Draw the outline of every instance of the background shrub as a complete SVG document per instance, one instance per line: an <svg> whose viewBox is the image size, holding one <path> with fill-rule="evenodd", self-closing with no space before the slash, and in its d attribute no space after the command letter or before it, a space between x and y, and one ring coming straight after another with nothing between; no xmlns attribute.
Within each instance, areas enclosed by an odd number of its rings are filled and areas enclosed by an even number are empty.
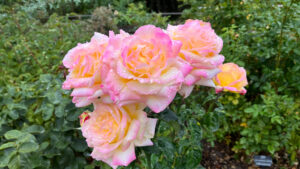
<svg viewBox="0 0 300 169"><path fill-rule="evenodd" d="M145 4L143 3L130 3L128 6L127 10L118 12L116 14L118 25L121 28L128 32L133 33L134 33L137 28L144 25L151 24L160 27L166 27L168 19L168 17L162 17L161 14L157 13L149 13L146 11Z"/></svg>
<svg viewBox="0 0 300 169"><path fill-rule="evenodd" d="M92 32L87 31L86 24L82 21L70 21L65 17L60 17L56 15L52 15L47 22L43 24L36 20L27 13L20 10L16 11L12 8L5 8L1 8L0 27L1 34L0 45L0 71L2 75L0 82L0 134L0 168L7 166L10 168L62 168L83 168L87 162L85 158L88 154L84 153L87 147L78 129L78 116L82 110L75 108L69 97L69 92L61 89L63 77L63 71L61 68L61 61L66 52L78 42L83 42L91 37Z"/></svg>
<svg viewBox="0 0 300 169"><path fill-rule="evenodd" d="M274 155L275 151L283 150L287 151L290 155L292 161L297 160L296 155L300 148L299 143L299 135L300 131L299 122L299 108L300 104L299 99L300 73L299 30L299 11L300 5L293 0L255 1L256 0L244 1L208 1L182 0L183 4L190 7L183 11L183 19L193 18L202 19L211 22L216 31L220 34L224 42L222 53L226 58L225 62L233 62L245 67L247 71L249 84L247 94L244 96L235 95L226 93L220 98L225 110L225 119L215 136L220 140L224 140L234 145L233 150L237 152L245 152L248 154L256 154L261 153Z"/></svg>

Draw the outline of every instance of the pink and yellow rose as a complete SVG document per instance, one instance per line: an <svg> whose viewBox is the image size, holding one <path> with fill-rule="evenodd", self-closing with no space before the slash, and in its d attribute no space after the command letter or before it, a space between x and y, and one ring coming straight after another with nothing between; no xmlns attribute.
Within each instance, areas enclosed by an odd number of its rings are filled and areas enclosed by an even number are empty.
<svg viewBox="0 0 300 169"><path fill-rule="evenodd" d="M87 118L84 113L85 120L82 125L82 134L86 139L88 146L93 148L91 155L94 159L103 161L108 164L115 169L119 166L126 166L136 159L135 150L135 146L147 146L154 145L150 139L154 137L155 128L157 120L158 119L148 118L146 114L143 110L145 106L141 104L132 104L120 107L116 105L112 104L106 104L99 102L95 102L94 105L95 111L89 114L89 118Z"/></svg>
<svg viewBox="0 0 300 169"><path fill-rule="evenodd" d="M74 89L71 95L73 98L73 102L77 107L81 107L86 106L92 103L95 99L103 94L101 87L101 82L102 84L101 78L100 69L102 65L102 58L108 42L108 37L105 35L99 33L95 33L90 42L85 43L83 44L79 44L68 52L66 56L64 57L63 62L64 66L68 69L69 73L66 80L63 84L63 89L68 89L66 90Z"/></svg>
<svg viewBox="0 0 300 169"><path fill-rule="evenodd" d="M222 39L218 36L216 34L209 23L198 20L186 20L185 24L176 26L169 25L166 31L173 40L182 41L182 46L179 55L182 59L188 62L193 69L185 78L184 83L179 93L185 97L189 96L195 84L196 85L201 85L215 87L212 79L219 71L218 66L223 63L225 57L219 54L222 48L223 44Z"/></svg>
<svg viewBox="0 0 300 169"><path fill-rule="evenodd" d="M103 65L102 69L105 75L105 80L103 84L103 88L110 96L113 101L120 106L132 103L143 103L145 104L156 113L160 112L166 108L171 102L180 88L185 76L192 68L183 60L177 57L182 43L178 41L172 41L168 35L163 30L152 25L147 25L139 28L133 35L126 37L126 36L110 34L110 39L103 60Z"/></svg>
<svg viewBox="0 0 300 169"><path fill-rule="evenodd" d="M228 63L224 64L219 66L219 67L221 70L221 72L217 74L215 78L214 77L214 82L216 86L216 92L218 93L224 90L224 91L228 91L230 92L244 94L246 93L246 89L244 87L248 84L246 74L246 72L244 68L237 65L233 63Z"/></svg>

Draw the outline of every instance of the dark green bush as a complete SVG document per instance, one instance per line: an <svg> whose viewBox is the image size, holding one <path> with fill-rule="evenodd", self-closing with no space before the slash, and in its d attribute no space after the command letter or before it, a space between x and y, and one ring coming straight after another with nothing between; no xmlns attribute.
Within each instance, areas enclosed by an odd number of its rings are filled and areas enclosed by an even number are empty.
<svg viewBox="0 0 300 169"><path fill-rule="evenodd" d="M63 78L63 69L60 69L61 61L66 52L77 43L86 41L91 37L92 32L86 31L86 24L81 21L70 21L65 17L51 16L47 23L42 24L23 11L16 11L12 8L1 8L0 25L1 36L0 41L0 71L2 75L0 82L0 134L0 168L7 166L10 168L54 168L83 168L87 163L85 159L88 155L85 151L87 147L81 133L78 129L78 115L83 111L75 108L69 97L69 92L61 90L61 86Z"/></svg>
<svg viewBox="0 0 300 169"><path fill-rule="evenodd" d="M116 16L118 24L118 26L122 29L131 33L135 33L133 32L139 27L144 25L151 24L160 27L166 27L168 19L168 17L164 17L157 13L150 13L146 12L145 4L141 3L130 3L126 11L122 11L116 12Z"/></svg>
<svg viewBox="0 0 300 169"><path fill-rule="evenodd" d="M0 0L0 4L2 5L13 6L18 5L18 8L20 8L31 15L35 15L36 11L42 11L49 15L56 13L60 15L63 15L74 12L75 13L85 14L90 13L94 10L93 9L99 6L106 6L115 1L105 0ZM127 0L123 0L119 3L123 3L129 1Z"/></svg>
<svg viewBox="0 0 300 169"><path fill-rule="evenodd" d="M184 4L191 7L183 11L183 19L194 18L200 19L211 22L216 31L222 36L224 43L222 53L226 58L225 62L234 62L246 68L249 82L248 91L245 97L236 98L236 95L226 93L221 99L222 104L223 102L226 117L219 130L216 135L219 139L228 141L228 137L235 144L234 149L237 152L245 152L249 154L265 153L268 152L272 154L277 151L284 150L288 152L291 156L292 161L296 160L296 154L300 147L299 141L300 136L299 115L300 104L299 99L300 87L300 76L299 27L300 5L294 0L283 0L261 1L252 0L248 1L225 1L221 0L213 1L183 0Z"/></svg>

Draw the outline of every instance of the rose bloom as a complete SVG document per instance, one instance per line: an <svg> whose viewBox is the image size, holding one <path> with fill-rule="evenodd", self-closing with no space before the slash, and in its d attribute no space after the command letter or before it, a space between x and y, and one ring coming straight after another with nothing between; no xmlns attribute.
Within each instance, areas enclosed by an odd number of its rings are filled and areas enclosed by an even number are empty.
<svg viewBox="0 0 300 169"><path fill-rule="evenodd" d="M90 104L96 98L102 95L103 93L101 89L101 84L100 69L102 62L102 58L108 42L108 37L105 35L99 33L95 33L90 42L85 43L83 44L79 44L68 52L66 56L64 57L63 62L64 66L68 69L69 73L66 80L63 84L63 89L69 90L74 89L71 95L73 98L73 103L78 107L82 107Z"/></svg>
<svg viewBox="0 0 300 169"><path fill-rule="evenodd" d="M103 161L108 164L114 169L120 166L125 166L129 165L132 161L136 159L135 150L135 146L149 146L154 145L150 139L154 137L156 123L158 119L148 118L146 114L143 110L145 106L141 104L132 104L120 107L114 104L105 104L99 101L94 104L95 110L91 113L89 118L84 117L87 119L83 122L81 130L83 135L86 139L88 146L93 148L91 155L94 159Z"/></svg>
<svg viewBox="0 0 300 169"><path fill-rule="evenodd" d="M168 25L167 31L166 31L173 40L177 40L182 42L182 46L180 51L179 56L186 61L192 66L192 70L185 78L184 84L179 92L179 93L185 97L189 96L195 84L196 85L201 85L214 87L214 82L213 84L212 78L219 72L218 65L222 64L224 60L224 56L220 55L219 54L223 46L223 42L221 38L217 36L213 29L211 27L210 23L205 22L198 20L186 20L185 24L176 26Z"/></svg>
<svg viewBox="0 0 300 169"><path fill-rule="evenodd" d="M190 66L177 56L181 45L180 41L172 41L170 38L163 30L152 25L147 25L139 28L133 35L126 37L119 35L114 35L111 31L110 36L110 40L103 58L104 66L102 68L105 79L102 89L109 93L110 96L113 101L120 106L132 103L140 102L145 104L156 113L158 113L165 109L171 102L174 98L181 85L184 80L184 76L191 70Z"/></svg>
<svg viewBox="0 0 300 169"><path fill-rule="evenodd" d="M225 64L219 66L219 67L221 70L221 72L217 74L215 78L214 77L214 82L216 86L216 92L218 93L224 90L224 91L228 91L234 93L246 94L246 89L243 87L246 86L248 84L246 74L246 72L244 68L237 65L233 63L227 63Z"/></svg>

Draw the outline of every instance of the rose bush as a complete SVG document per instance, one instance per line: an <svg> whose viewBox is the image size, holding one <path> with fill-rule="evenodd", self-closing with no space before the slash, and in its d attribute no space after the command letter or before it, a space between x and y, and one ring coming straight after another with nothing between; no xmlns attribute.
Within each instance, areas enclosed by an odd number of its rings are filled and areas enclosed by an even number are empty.
<svg viewBox="0 0 300 169"><path fill-rule="evenodd" d="M154 144L150 140L154 135L156 119L148 118L143 110L147 105L155 114L163 111L173 100L177 92L186 97L191 93L194 85L202 85L215 87L212 79L220 71L218 67L224 60L224 56L219 55L222 48L222 39L217 36L209 23L197 20L187 20L184 25L174 26L169 25L168 30L163 30L152 25L141 26L132 36L121 29L119 34L109 31L109 37L96 33L90 42L71 49L63 60L64 65L68 68L70 73L63 85L64 90L74 88L71 95L76 106L85 106L93 103L95 109L92 113L84 112L80 117L80 123L82 127L82 134L86 139L88 146L93 148L91 155L94 159L103 161L114 168L118 166L126 166L136 159L135 152L135 146L146 146ZM219 86L216 90L221 91Z"/></svg>
<svg viewBox="0 0 300 169"><path fill-rule="evenodd" d="M156 127L156 137L152 139L154 146L136 149L137 160L127 167L119 167L128 169L145 168L149 165L147 158L151 159L150 168L200 168L205 167L205 157L201 152L205 149L201 143L204 139L211 142L216 139L225 140L236 153L249 154L249 158L256 154L273 154L274 165L287 167L288 158L296 162L299 155L299 110L299 98L300 81L298 40L299 35L297 24L299 13L296 12L299 6L294 0L279 0L274 3L267 3L255 1L237 1L225 2L220 0L210 1L182 0L185 7L182 16L177 18L172 17L173 23L185 22L179 19L197 18L211 23L216 32L224 41L222 53L226 58L226 62L233 62L247 69L250 75L248 79L247 96L228 92L220 97L216 96L214 91L202 86L194 87L193 92L186 100L177 95L166 111L156 114L146 111L150 117L159 118L160 125ZM2 1L0 7L1 14L0 23L1 36L0 41L0 72L3 72L0 81L0 125L0 168L67 168L78 169L109 168L104 162L91 159L90 155L91 151L87 146L80 130L76 130L79 125L78 115L87 109L93 111L91 106L84 108L77 108L71 103L70 92L61 90L61 85L64 80L64 70L60 65L63 56L79 42L90 41L93 32L88 28L93 25L87 20L70 20L68 16L41 15L40 6L35 4L47 4L42 1L23 2L19 1ZM116 2L111 5L116 14L118 27L132 33L141 25L150 24L165 28L167 17L149 13L137 3L127 6L122 3L123 12L119 10ZM79 10L86 9L87 1L81 3L69 2L81 8L68 5L62 0L63 9L81 14L87 14ZM51 8L46 10L66 12L50 4ZM88 120L90 116L87 116L80 121L84 122ZM88 9L87 13L91 13L93 9ZM38 21L37 16L43 19ZM93 7L98 6L93 3Z"/></svg>

